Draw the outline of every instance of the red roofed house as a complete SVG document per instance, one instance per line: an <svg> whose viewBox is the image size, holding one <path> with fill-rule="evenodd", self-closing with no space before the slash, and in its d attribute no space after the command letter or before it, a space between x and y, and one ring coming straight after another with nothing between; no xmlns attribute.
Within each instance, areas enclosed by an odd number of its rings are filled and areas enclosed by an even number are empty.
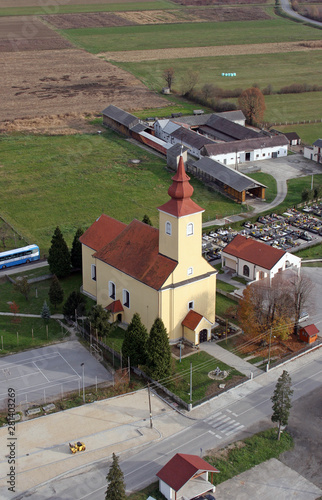
<svg viewBox="0 0 322 500"><path fill-rule="evenodd" d="M215 323L216 270L202 257L202 209L191 198L193 189L186 174L182 157L180 157L178 168L168 192L171 199L159 208L159 230L134 219L128 226L106 215L101 215L81 237L83 260L83 292L111 311L112 319L130 323L134 313L139 313L144 324L149 330L157 316L162 319L167 329L171 343L183 337L194 345L211 338L211 328Z"/></svg>
<svg viewBox="0 0 322 500"><path fill-rule="evenodd" d="M303 341L310 344L315 342L317 340L317 336L319 332L318 328L313 324L309 324L311 325L304 326L299 329L299 338Z"/></svg>
<svg viewBox="0 0 322 500"><path fill-rule="evenodd" d="M277 272L283 271L287 268L300 269L301 265L301 259L293 254L284 251L270 246L266 244L238 234L222 251L222 265L227 269L233 270L238 276L241 276L251 281L256 281L265 278L272 279Z"/></svg>
<svg viewBox="0 0 322 500"><path fill-rule="evenodd" d="M211 481L213 478L213 473L219 473L219 471L201 458L195 455L177 453L157 474L159 481L159 491L169 500L178 500L182 498L190 499L208 492L214 492L215 490L213 483L208 481L208 473L211 472Z"/></svg>

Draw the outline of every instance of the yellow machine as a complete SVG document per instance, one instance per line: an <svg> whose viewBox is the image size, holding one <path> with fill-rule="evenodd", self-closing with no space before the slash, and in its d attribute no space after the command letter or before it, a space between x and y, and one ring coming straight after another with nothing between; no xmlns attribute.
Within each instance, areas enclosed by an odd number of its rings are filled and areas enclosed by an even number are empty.
<svg viewBox="0 0 322 500"><path fill-rule="evenodd" d="M78 442L71 444L70 442L69 445L70 451L74 454L79 451L85 451L86 449L85 444L79 441Z"/></svg>

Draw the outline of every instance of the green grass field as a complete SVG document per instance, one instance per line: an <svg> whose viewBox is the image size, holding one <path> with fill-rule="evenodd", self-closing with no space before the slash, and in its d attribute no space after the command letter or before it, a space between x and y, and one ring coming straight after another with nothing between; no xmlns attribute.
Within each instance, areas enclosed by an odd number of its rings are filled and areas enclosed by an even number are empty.
<svg viewBox="0 0 322 500"><path fill-rule="evenodd" d="M106 131L100 135L64 136L10 136L0 138L3 170L2 181L6 186L0 199L0 213L31 242L39 245L42 253L47 253L55 227L59 225L66 241L70 246L77 227L88 228L103 212L128 224L134 218L141 220L147 213L155 226L158 222L157 207L169 199L167 192L171 182L172 174L165 169L166 159L161 159L130 143L110 131ZM243 207L203 186L200 181L193 179L192 184L195 190L193 200L205 209L204 220L216 219L216 214L240 213ZM136 166L128 162L132 159L140 159L142 163Z"/></svg>
<svg viewBox="0 0 322 500"><path fill-rule="evenodd" d="M92 53L98 53L108 51L120 51L173 48L184 47L196 47L249 44L298 41L305 40L319 40L322 36L322 32L317 29L295 23L286 19L276 18L271 20L257 21L243 21L212 23L193 23L149 25L129 26L106 28L90 28L61 30L60 32L74 44ZM260 56L256 56L257 64L260 60Z"/></svg>
<svg viewBox="0 0 322 500"><path fill-rule="evenodd" d="M147 2L141 2L137 1L124 3L117 3L93 4L89 3L86 5L61 5L55 2L52 6L47 3L41 4L38 6L14 8L14 7L0 8L0 16L16 16L47 15L54 14L77 13L98 12L137 11L152 10L175 9L180 7L165 0L152 0Z"/></svg>
<svg viewBox="0 0 322 500"><path fill-rule="evenodd" d="M316 123L297 124L278 126L276 126L276 129L284 133L289 132L296 132L301 138L302 144L307 145L312 145L315 140L322 137L322 121ZM311 95L306 97L312 97L314 100L314 95L310 94Z"/></svg>

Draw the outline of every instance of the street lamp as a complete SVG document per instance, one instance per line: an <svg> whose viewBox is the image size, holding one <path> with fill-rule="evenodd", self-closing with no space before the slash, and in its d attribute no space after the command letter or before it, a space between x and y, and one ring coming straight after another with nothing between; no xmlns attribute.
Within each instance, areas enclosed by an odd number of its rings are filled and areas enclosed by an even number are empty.
<svg viewBox="0 0 322 500"><path fill-rule="evenodd" d="M80 366L82 367L82 378L83 394L83 401L85 404L85 393L84 378L84 362L83 364L82 362Z"/></svg>

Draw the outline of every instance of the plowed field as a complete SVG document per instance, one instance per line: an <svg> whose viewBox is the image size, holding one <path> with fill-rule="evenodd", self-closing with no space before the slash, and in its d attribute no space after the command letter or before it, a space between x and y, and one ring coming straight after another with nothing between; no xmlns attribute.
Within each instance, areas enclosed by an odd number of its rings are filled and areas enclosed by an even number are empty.
<svg viewBox="0 0 322 500"><path fill-rule="evenodd" d="M77 49L18 52L6 52L0 53L0 68L2 76L2 84L1 88L2 102L0 113L0 121L26 117L32 117L70 113L93 112L99 112L112 103L117 106L129 110L152 108L164 106L166 101L146 88L134 77L128 73L92 55Z"/></svg>
<svg viewBox="0 0 322 500"><path fill-rule="evenodd" d="M271 19L270 17L262 8L257 6L247 7L229 7L201 10L193 9L187 9L167 11L163 10L118 12L117 14L109 13L63 14L41 16L44 20L59 29L72 29L121 26L134 25L186 23L203 22L242 21Z"/></svg>

